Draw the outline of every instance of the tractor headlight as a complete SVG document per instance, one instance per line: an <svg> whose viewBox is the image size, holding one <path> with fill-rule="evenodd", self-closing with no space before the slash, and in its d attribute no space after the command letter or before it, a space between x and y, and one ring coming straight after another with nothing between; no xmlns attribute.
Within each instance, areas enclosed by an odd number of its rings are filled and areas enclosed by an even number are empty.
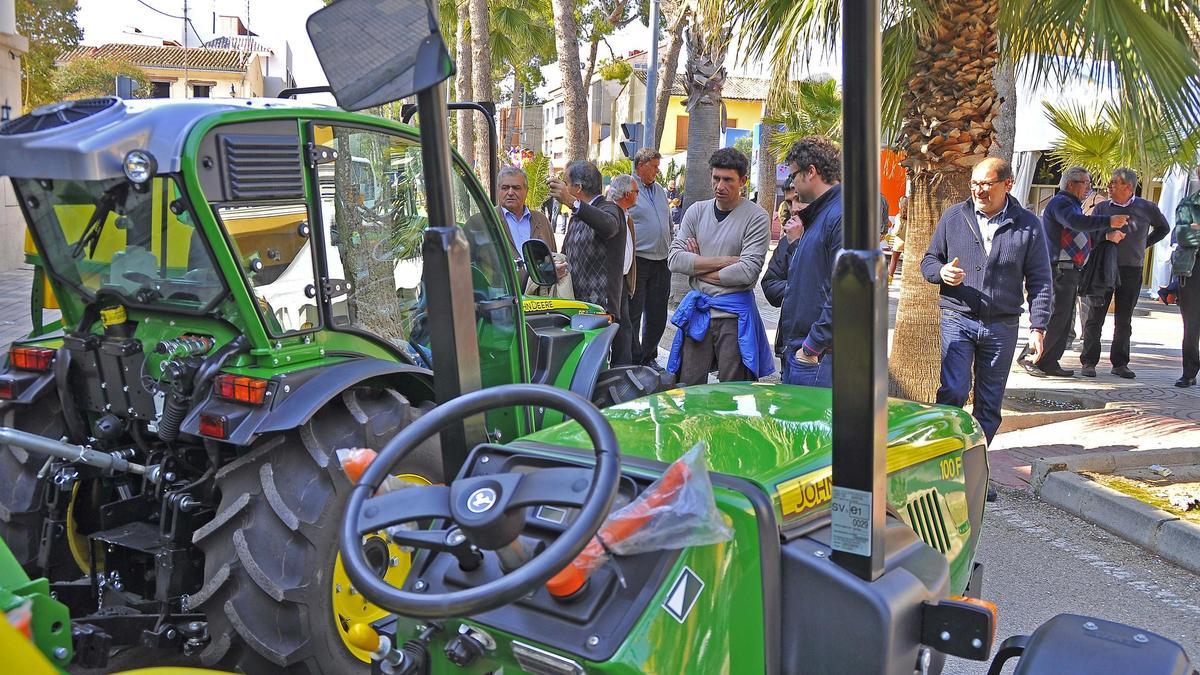
<svg viewBox="0 0 1200 675"><path fill-rule="evenodd" d="M126 154L123 163L123 169L126 176L131 182L141 185L147 182L155 175L157 168L157 162L153 155L143 150L133 150Z"/></svg>

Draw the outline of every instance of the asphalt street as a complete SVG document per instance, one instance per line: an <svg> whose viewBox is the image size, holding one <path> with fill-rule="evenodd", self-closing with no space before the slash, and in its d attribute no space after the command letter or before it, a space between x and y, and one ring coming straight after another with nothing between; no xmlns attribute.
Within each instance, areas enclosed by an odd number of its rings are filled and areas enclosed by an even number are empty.
<svg viewBox="0 0 1200 675"><path fill-rule="evenodd" d="M1000 616L996 645L1013 634L1029 634L1040 624L1060 613L1089 615L1137 626L1181 643L1195 665L1200 659L1200 578L1098 528L1039 501L1024 491L1002 488L997 502L988 505L978 560L985 565L984 597L996 603ZM950 658L944 672L956 675L987 673L987 664Z"/></svg>

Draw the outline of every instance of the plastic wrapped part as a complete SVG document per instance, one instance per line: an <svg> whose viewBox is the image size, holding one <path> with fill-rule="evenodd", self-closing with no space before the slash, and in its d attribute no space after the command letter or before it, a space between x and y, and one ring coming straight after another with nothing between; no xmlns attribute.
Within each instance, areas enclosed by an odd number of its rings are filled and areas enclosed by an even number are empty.
<svg viewBox="0 0 1200 675"><path fill-rule="evenodd" d="M344 471L351 482L357 484L368 466L373 462L378 454L371 448L346 448L336 450L337 457ZM414 485L395 476L388 476L375 493L379 495Z"/></svg>
<svg viewBox="0 0 1200 675"><path fill-rule="evenodd" d="M609 515L601 529L574 561L547 583L548 592L557 597L569 597L582 588L590 572L606 562L610 553L617 555L634 555L647 552L710 545L730 540L734 532L716 505L705 459L705 445L702 441L670 465L662 476L625 507Z"/></svg>

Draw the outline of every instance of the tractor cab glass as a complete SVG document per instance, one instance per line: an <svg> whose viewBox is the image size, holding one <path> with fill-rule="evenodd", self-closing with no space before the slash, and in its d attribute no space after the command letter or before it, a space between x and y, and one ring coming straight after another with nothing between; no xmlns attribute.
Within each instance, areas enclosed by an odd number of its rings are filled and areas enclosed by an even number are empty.
<svg viewBox="0 0 1200 675"><path fill-rule="evenodd" d="M423 287L423 260L421 248L428 223L420 143L409 137L362 128L314 125L311 132L316 143L330 152L315 170L326 244L325 261L329 278L332 324L336 327L362 330L384 338L417 356L419 361L430 362L430 336L425 327L428 308ZM469 246L484 379L488 380L489 354L495 354L494 368L509 360L500 358L507 349L515 348L516 294L505 268L511 265L504 242L495 237L482 212L491 207L457 168L451 184L455 225L460 226ZM512 381L513 373L495 373L496 381Z"/></svg>
<svg viewBox="0 0 1200 675"><path fill-rule="evenodd" d="M212 258L202 242L181 191L173 177L156 177L143 187L134 185L123 177L99 181L13 179L34 237L38 240L43 262L50 274L91 301L99 292L114 293L131 305L162 306L185 311L206 311L226 292Z"/></svg>

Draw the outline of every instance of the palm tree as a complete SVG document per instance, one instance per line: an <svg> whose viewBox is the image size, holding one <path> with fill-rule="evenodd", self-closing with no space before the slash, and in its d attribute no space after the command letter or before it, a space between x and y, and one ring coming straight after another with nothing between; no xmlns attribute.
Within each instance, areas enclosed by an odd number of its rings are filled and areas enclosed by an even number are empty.
<svg viewBox="0 0 1200 675"><path fill-rule="evenodd" d="M1199 21L1195 2L1039 0L890 0L884 3L883 116L886 137L905 154L911 189L906 247L911 251L924 251L941 212L969 196L967 184L971 167L986 156L995 139L994 119L1001 104L992 79L994 66L1003 57L1020 66L1017 71L1038 82L1050 76L1089 71L1096 78L1119 86L1121 108L1128 111L1134 130L1143 125L1148 111L1159 105L1175 129L1200 125L1200 59L1190 39ZM836 0L734 0L734 13L745 22L749 51L791 64L797 53L809 54L814 47L831 50L840 43L840 3ZM937 287L912 274L904 275L890 362L892 394L915 400L933 400L940 374Z"/></svg>
<svg viewBox="0 0 1200 675"><path fill-rule="evenodd" d="M689 115L686 173L687 181L682 204L685 210L694 202L711 198L713 194L710 182L707 178L709 158L719 145L724 109L722 94L726 76L724 63L731 40L732 30L731 19L725 3L720 0L694 0L693 22L686 30L687 59L685 68L684 87L686 95L685 108Z"/></svg>
<svg viewBox="0 0 1200 675"><path fill-rule="evenodd" d="M454 84L456 98L460 101L474 100L473 91L470 28L468 4L470 0L462 0L456 6L457 13L455 42L456 46L456 56L455 61L457 68ZM474 140L475 136L474 113L470 111L458 111L457 116L457 150L469 166L475 166Z"/></svg>
<svg viewBox="0 0 1200 675"><path fill-rule="evenodd" d="M661 15L667 24L666 35L667 44L660 60L660 65L657 89L655 93L655 127L652 147L660 148L665 127L666 111L675 81L679 57L683 44L683 34L691 14L691 9L685 0L659 0Z"/></svg>
<svg viewBox="0 0 1200 675"><path fill-rule="evenodd" d="M577 6L576 0L552 0L555 31L556 48L565 108L566 140L566 160L586 159L589 134L586 94L580 68L578 24L575 14Z"/></svg>
<svg viewBox="0 0 1200 675"><path fill-rule="evenodd" d="M468 0L471 31L471 52L473 60L473 68L472 84L474 99L484 101L494 101L492 70L490 15L487 0ZM478 164L477 171L482 175L488 175L491 164L497 162L499 158L491 156L488 133L475 133L475 156Z"/></svg>

